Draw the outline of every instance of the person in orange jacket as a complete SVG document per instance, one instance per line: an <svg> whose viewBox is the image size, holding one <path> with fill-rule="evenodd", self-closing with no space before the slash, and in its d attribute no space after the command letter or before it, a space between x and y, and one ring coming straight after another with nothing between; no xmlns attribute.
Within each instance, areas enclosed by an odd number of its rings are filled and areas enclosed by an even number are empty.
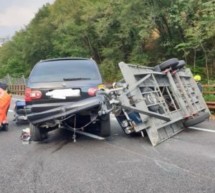
<svg viewBox="0 0 215 193"><path fill-rule="evenodd" d="M8 126L7 119L7 113L10 106L11 99L11 95L7 92L7 84L1 83L0 84L0 128L4 130L7 130Z"/></svg>

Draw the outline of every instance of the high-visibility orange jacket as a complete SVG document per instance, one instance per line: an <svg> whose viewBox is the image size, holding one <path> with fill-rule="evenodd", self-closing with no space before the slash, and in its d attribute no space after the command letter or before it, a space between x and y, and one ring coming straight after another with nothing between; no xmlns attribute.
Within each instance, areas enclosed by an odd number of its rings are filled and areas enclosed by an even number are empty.
<svg viewBox="0 0 215 193"><path fill-rule="evenodd" d="M7 118L7 112L9 108L11 100L11 95L7 93L8 92L0 88L0 123L5 123Z"/></svg>

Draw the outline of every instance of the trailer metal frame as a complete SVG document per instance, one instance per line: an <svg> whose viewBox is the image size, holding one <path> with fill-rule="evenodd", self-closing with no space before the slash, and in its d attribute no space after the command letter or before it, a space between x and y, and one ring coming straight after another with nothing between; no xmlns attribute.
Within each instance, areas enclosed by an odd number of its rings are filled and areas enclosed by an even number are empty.
<svg viewBox="0 0 215 193"><path fill-rule="evenodd" d="M200 120L199 119L198 115L204 113L205 118L209 117L210 112L194 79L190 69L183 67L177 68L177 61L174 60L174 68L170 66L162 71L155 68L145 67L140 65L128 64L121 62L119 63L119 67L122 73L126 87L116 92L114 97L119 100L118 109L115 114L117 120L124 131L128 134L146 131L153 146L154 146L166 140L180 132L185 128L184 124L187 120L194 119Z"/></svg>

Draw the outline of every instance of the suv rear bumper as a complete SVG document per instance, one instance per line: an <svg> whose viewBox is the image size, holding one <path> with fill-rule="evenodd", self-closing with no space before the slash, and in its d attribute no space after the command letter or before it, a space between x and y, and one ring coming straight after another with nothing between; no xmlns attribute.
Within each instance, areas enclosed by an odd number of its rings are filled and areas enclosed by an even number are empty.
<svg viewBox="0 0 215 193"><path fill-rule="evenodd" d="M55 119L59 119L63 117L70 116L74 114L80 113L82 111L90 111L94 109L97 109L99 112L101 109L102 105L104 101L104 97L102 96L95 96L97 97L93 97L82 100L77 102L73 102L60 104L46 104L42 105L45 107L49 106L48 107L50 110L41 111L43 112L32 113L32 108L36 108L37 106L38 105L29 106L26 108L27 116L28 120L33 124L38 124Z"/></svg>

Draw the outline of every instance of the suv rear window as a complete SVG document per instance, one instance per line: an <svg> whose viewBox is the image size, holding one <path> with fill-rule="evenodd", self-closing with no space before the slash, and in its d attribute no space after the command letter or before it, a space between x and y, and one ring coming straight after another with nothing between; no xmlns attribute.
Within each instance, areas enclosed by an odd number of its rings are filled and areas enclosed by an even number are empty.
<svg viewBox="0 0 215 193"><path fill-rule="evenodd" d="M29 81L32 82L51 82L81 80L97 80L101 79L98 69L96 65L93 60L55 60L51 61L38 62L31 72Z"/></svg>

